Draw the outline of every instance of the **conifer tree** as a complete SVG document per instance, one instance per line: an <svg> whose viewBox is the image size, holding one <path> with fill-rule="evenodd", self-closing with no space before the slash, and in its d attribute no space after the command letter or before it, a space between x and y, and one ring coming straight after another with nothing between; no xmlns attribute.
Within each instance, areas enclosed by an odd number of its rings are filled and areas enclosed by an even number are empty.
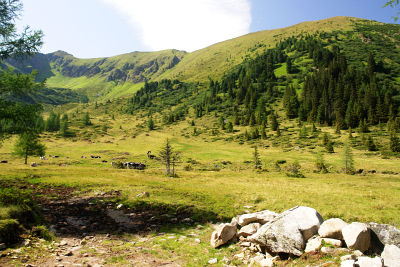
<svg viewBox="0 0 400 267"><path fill-rule="evenodd" d="M397 133L392 132L391 134L390 141L390 148L392 152L400 152L400 141L396 134Z"/></svg>
<svg viewBox="0 0 400 267"><path fill-rule="evenodd" d="M226 129L228 133L233 133L233 125L231 121L229 121L226 126Z"/></svg>
<svg viewBox="0 0 400 267"><path fill-rule="evenodd" d="M368 151L377 151L377 148L372 136L370 134L367 139L366 144Z"/></svg>
<svg viewBox="0 0 400 267"><path fill-rule="evenodd" d="M149 132L150 131L154 130L155 126L154 122L151 116L150 117L147 124L148 128Z"/></svg>
<svg viewBox="0 0 400 267"><path fill-rule="evenodd" d="M260 158L260 157L257 146L254 146L254 150L253 155L254 165L255 169L262 169L262 164Z"/></svg>
<svg viewBox="0 0 400 267"><path fill-rule="evenodd" d="M89 112L86 112L83 117L83 124L86 126L92 125L89 114Z"/></svg>
<svg viewBox="0 0 400 267"><path fill-rule="evenodd" d="M173 161L175 165L178 160L179 156L177 152L176 153L170 144L169 139L166 139L165 145L163 147L159 153L159 156L161 160L165 166L166 170L166 176L171 175L171 164L173 164ZM174 172L173 175L175 175Z"/></svg>
<svg viewBox="0 0 400 267"><path fill-rule="evenodd" d="M276 114L274 113L273 112L270 116L270 124L271 124L270 126L273 131L276 131L279 127L279 125Z"/></svg>
<svg viewBox="0 0 400 267"><path fill-rule="evenodd" d="M14 147L14 152L16 155L24 157L24 163L27 164L28 156L44 156L46 148L43 144L40 143L39 137L37 133L33 131L28 131L30 132L25 132L20 135Z"/></svg>
<svg viewBox="0 0 400 267"><path fill-rule="evenodd" d="M354 162L350 146L346 143L344 149L343 159L344 165L344 170L346 174L354 174Z"/></svg>

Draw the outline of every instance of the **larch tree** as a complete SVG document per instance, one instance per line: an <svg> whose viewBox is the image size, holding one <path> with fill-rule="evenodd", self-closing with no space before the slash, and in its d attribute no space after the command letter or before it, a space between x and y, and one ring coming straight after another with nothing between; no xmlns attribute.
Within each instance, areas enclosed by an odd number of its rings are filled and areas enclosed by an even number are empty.
<svg viewBox="0 0 400 267"><path fill-rule="evenodd" d="M173 175L175 175L175 173L171 173L171 166L173 163L173 167L175 166L178 161L179 157L179 154L175 151L174 150L170 143L169 139L166 139L165 145L164 145L159 153L159 156L161 160L165 166L166 170L166 175L168 176L172 174Z"/></svg>
<svg viewBox="0 0 400 267"><path fill-rule="evenodd" d="M46 148L42 143L41 145L38 134L33 131L29 131L31 132L25 132L20 135L14 147L14 154L18 155L19 156L24 157L25 160L24 163L27 164L28 156L44 156Z"/></svg>

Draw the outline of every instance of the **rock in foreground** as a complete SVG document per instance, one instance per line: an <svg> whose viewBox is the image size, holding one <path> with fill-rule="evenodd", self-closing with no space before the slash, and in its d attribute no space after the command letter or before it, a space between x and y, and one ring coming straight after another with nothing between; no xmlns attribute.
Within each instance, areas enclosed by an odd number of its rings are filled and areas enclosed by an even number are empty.
<svg viewBox="0 0 400 267"><path fill-rule="evenodd" d="M385 266L392 267L400 267L400 248L394 245L386 245L381 255L384 261Z"/></svg>
<svg viewBox="0 0 400 267"><path fill-rule="evenodd" d="M253 235L247 238L251 242L253 242L265 247L272 253L286 253L291 255L300 256L302 255L307 240L317 233L320 225L323 221L322 216L314 209L307 207L299 206L286 211L279 215L270 222L264 225Z"/></svg>
<svg viewBox="0 0 400 267"><path fill-rule="evenodd" d="M216 248L226 243L236 236L237 227L231 224L220 224L212 234L211 238L210 243L212 247Z"/></svg>
<svg viewBox="0 0 400 267"><path fill-rule="evenodd" d="M363 223L353 222L347 226L342 229L343 238L347 245L347 247L353 250L358 250L362 252L364 252L368 250L370 246L371 237L370 230L367 226L367 225Z"/></svg>
<svg viewBox="0 0 400 267"><path fill-rule="evenodd" d="M348 225L347 223L342 220L338 218L332 218L323 222L320 227L318 231L319 235L322 237L337 239L342 240L343 238L342 233L342 229Z"/></svg>

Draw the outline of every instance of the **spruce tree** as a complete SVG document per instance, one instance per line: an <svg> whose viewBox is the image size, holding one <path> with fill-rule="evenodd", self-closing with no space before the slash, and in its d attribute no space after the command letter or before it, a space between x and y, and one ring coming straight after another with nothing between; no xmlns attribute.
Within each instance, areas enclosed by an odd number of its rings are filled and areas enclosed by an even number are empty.
<svg viewBox="0 0 400 267"><path fill-rule="evenodd" d="M277 119L277 115L276 117L275 113L272 113L270 116L270 124L271 124L270 126L273 131L275 131L279 128L279 124Z"/></svg>
<svg viewBox="0 0 400 267"><path fill-rule="evenodd" d="M354 174L354 162L350 146L346 143L344 149L343 159L344 165L344 170L346 174Z"/></svg>
<svg viewBox="0 0 400 267"><path fill-rule="evenodd" d="M323 173L327 173L328 171L326 167L325 162L323 156L323 154L321 153L317 153L316 156L316 162L315 164L318 172Z"/></svg>
<svg viewBox="0 0 400 267"><path fill-rule="evenodd" d="M151 116L150 117L147 124L148 128L149 132L150 131L154 130L155 126L154 122Z"/></svg>
<svg viewBox="0 0 400 267"><path fill-rule="evenodd" d="M233 126L232 122L229 121L226 125L226 131L229 133L233 133L234 129L233 131Z"/></svg>
<svg viewBox="0 0 400 267"><path fill-rule="evenodd" d="M368 151L377 151L377 148L372 136L370 134L367 139L366 144Z"/></svg>
<svg viewBox="0 0 400 267"><path fill-rule="evenodd" d="M326 143L325 147L328 153L334 153L334 151L333 142L329 140L327 144Z"/></svg>
<svg viewBox="0 0 400 267"><path fill-rule="evenodd" d="M92 125L89 114L89 112L86 112L83 117L83 124L86 126Z"/></svg>
<svg viewBox="0 0 400 267"><path fill-rule="evenodd" d="M392 152L400 152L400 141L396 134L397 133L392 132L390 139L390 148Z"/></svg>
<svg viewBox="0 0 400 267"><path fill-rule="evenodd" d="M254 165L255 169L262 169L262 164L260 158L260 157L257 146L254 146L254 150L253 155Z"/></svg>

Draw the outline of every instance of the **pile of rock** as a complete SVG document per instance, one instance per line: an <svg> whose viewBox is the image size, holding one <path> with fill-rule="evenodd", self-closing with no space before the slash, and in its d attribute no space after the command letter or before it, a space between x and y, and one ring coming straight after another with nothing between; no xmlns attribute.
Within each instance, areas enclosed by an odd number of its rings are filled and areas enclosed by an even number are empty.
<svg viewBox="0 0 400 267"><path fill-rule="evenodd" d="M373 223L368 224L355 222L349 224L338 218L334 218L324 221L321 215L314 208L298 206L279 214L267 210L255 213L240 215L232 219L231 223L227 223L218 225L212 235L210 243L215 248L234 240L239 240L241 246L257 254L252 260L263 266L272 266L277 258L298 257L305 253L311 253L319 250L323 253L345 253L350 254L341 258L343 266L365 266L372 267L377 266L400 267L400 230L392 226ZM245 256L238 253L237 258L242 258Z"/></svg>

